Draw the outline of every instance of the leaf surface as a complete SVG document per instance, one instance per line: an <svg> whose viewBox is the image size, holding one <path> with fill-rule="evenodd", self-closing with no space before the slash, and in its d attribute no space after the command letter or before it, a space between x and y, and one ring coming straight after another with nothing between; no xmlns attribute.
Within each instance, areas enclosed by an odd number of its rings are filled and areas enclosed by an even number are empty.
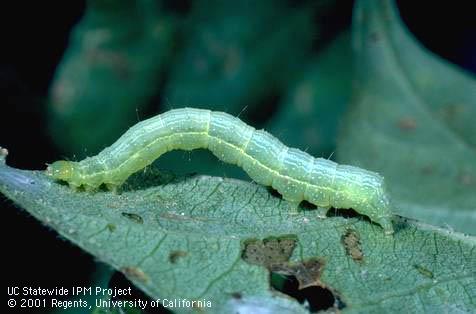
<svg viewBox="0 0 476 314"><path fill-rule="evenodd" d="M307 309L301 304L270 287L270 271L295 276L302 287L323 286L331 290L344 312L400 312L404 311L471 312L476 310L476 238L396 217L396 235L386 237L381 228L360 217L348 218L340 216L319 219L315 210L292 211L289 204L274 196L264 187L242 181L203 176L183 178L173 178L158 172L153 168L132 177L127 183L122 194L99 191L95 193L77 192L46 177L43 172L19 170L6 166L2 157L0 164L0 191L39 220L91 254L122 272L137 286L153 298L177 298L211 301L212 307L203 309L210 313L230 313L238 311L260 313L278 312L287 313L308 313ZM189 308L175 308L175 312L189 312Z"/></svg>

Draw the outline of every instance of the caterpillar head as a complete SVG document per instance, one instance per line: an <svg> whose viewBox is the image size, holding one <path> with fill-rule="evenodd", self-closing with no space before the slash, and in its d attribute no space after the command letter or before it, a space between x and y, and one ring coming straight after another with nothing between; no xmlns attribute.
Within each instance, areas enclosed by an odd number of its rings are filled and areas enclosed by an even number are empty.
<svg viewBox="0 0 476 314"><path fill-rule="evenodd" d="M74 170L74 163L70 161L59 160L49 165L48 166L46 170L46 174L51 177L58 180L68 181L72 178Z"/></svg>
<svg viewBox="0 0 476 314"><path fill-rule="evenodd" d="M345 165L340 167L342 174L336 176L335 181L340 190L346 192L339 195L342 196L336 199L336 206L340 208L353 208L360 214L367 216L375 223L379 224L384 230L385 234L390 234L394 233L392 219L392 205L385 185L384 178L377 173L354 167Z"/></svg>
<svg viewBox="0 0 476 314"><path fill-rule="evenodd" d="M371 199L372 215L371 219L381 225L387 235L393 234L394 232L392 220L392 206L388 196L388 193L386 189L384 184L382 183L377 189L374 195Z"/></svg>

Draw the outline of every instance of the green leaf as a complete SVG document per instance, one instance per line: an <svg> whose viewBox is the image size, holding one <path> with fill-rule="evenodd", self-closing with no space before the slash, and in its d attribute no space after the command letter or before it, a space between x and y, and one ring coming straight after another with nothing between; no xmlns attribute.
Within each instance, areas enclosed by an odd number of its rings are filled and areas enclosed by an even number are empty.
<svg viewBox="0 0 476 314"><path fill-rule="evenodd" d="M132 177L125 186L122 195L100 191L95 193L77 192L46 177L43 172L19 170L6 166L3 160L0 164L0 191L39 220L96 257L122 272L137 286L153 298L200 300L211 301L212 307L201 308L205 313L233 313L237 311L248 313L308 313L306 307L270 287L270 272L295 276L302 287L323 286L330 290L348 313L390 312L474 312L476 308L476 238L396 217L395 236L385 236L381 228L360 217L346 218L338 215L319 220L317 210L292 211L289 204L274 196L262 186L237 180L203 176L171 179L151 168ZM193 311L188 308L173 308L178 313Z"/></svg>
<svg viewBox="0 0 476 314"><path fill-rule="evenodd" d="M349 113L338 146L337 157L340 162L351 164L377 171L384 175L398 214L417 219L436 225L447 226L459 231L475 234L476 215L476 122L476 81L473 77L424 49L412 36L401 21L393 1L371 1L363 0L357 2L354 13L354 39L356 73L352 109Z"/></svg>
<svg viewBox="0 0 476 314"><path fill-rule="evenodd" d="M177 21L161 7L160 1L148 0L134 1L88 1L85 15L73 30L70 40L70 44L55 74L50 93L48 124L52 138L58 146L67 156L80 158L97 153L106 145L111 143L139 119L154 94L158 91L163 74L171 55ZM95 129L95 135L91 137L91 124Z"/></svg>
<svg viewBox="0 0 476 314"><path fill-rule="evenodd" d="M346 31L340 35L310 62L308 69L287 94L283 102L279 107L277 112L266 128L271 134L275 134L288 146L304 149L312 155L329 157L336 150L337 127L350 99L351 94L352 60L349 32Z"/></svg>
<svg viewBox="0 0 476 314"><path fill-rule="evenodd" d="M167 107L185 106L192 103L196 107L225 111L231 114L238 114L246 107L256 106L291 82L302 59L309 54L313 38L312 7L291 8L283 1L208 1L199 0L193 3L185 45L172 70L170 79L167 84L164 97L167 101Z"/></svg>

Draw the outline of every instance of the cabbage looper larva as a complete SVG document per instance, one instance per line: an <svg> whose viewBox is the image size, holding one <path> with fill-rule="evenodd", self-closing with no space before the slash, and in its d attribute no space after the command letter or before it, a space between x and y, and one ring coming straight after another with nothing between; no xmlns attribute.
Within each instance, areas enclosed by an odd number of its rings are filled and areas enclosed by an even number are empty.
<svg viewBox="0 0 476 314"><path fill-rule="evenodd" d="M117 188L132 174L142 169L166 152L177 149L188 150L207 148L222 161L242 167L254 181L260 184L271 186L283 195L284 199L296 205L305 200L324 209L332 207L345 209L352 208L382 226L387 234L393 233L390 205L383 179L379 174L348 165L341 165L326 159L313 157L297 149L287 147L277 139L263 130L256 130L239 119L226 113L200 109L184 108L172 110L136 124L115 142L97 155L78 162L68 161L56 161L47 168L47 174L56 179L67 181L72 187L83 187L88 190L94 189L104 184L111 189Z"/></svg>

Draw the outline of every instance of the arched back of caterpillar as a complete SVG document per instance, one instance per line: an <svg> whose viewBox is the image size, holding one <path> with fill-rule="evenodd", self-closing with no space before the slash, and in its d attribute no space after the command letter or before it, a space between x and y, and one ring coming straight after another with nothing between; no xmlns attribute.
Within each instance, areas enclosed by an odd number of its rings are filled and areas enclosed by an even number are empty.
<svg viewBox="0 0 476 314"><path fill-rule="evenodd" d="M327 159L317 158L297 149L289 148L264 130L257 130L238 119L226 113L200 109L184 108L172 110L141 122L132 127L113 144L94 157L89 157L79 162L67 161L58 161L48 166L46 173L56 179L68 182L70 186L77 188L83 186L86 190L95 189L104 183L109 189L114 189L123 184L129 176L145 167L166 152L177 149L190 150L201 148L208 149L222 161L241 166L256 183L274 187L284 199L297 205L304 200L322 208L352 208L382 226L387 234L393 233L391 207L382 177L377 173L351 166L338 164Z"/></svg>

